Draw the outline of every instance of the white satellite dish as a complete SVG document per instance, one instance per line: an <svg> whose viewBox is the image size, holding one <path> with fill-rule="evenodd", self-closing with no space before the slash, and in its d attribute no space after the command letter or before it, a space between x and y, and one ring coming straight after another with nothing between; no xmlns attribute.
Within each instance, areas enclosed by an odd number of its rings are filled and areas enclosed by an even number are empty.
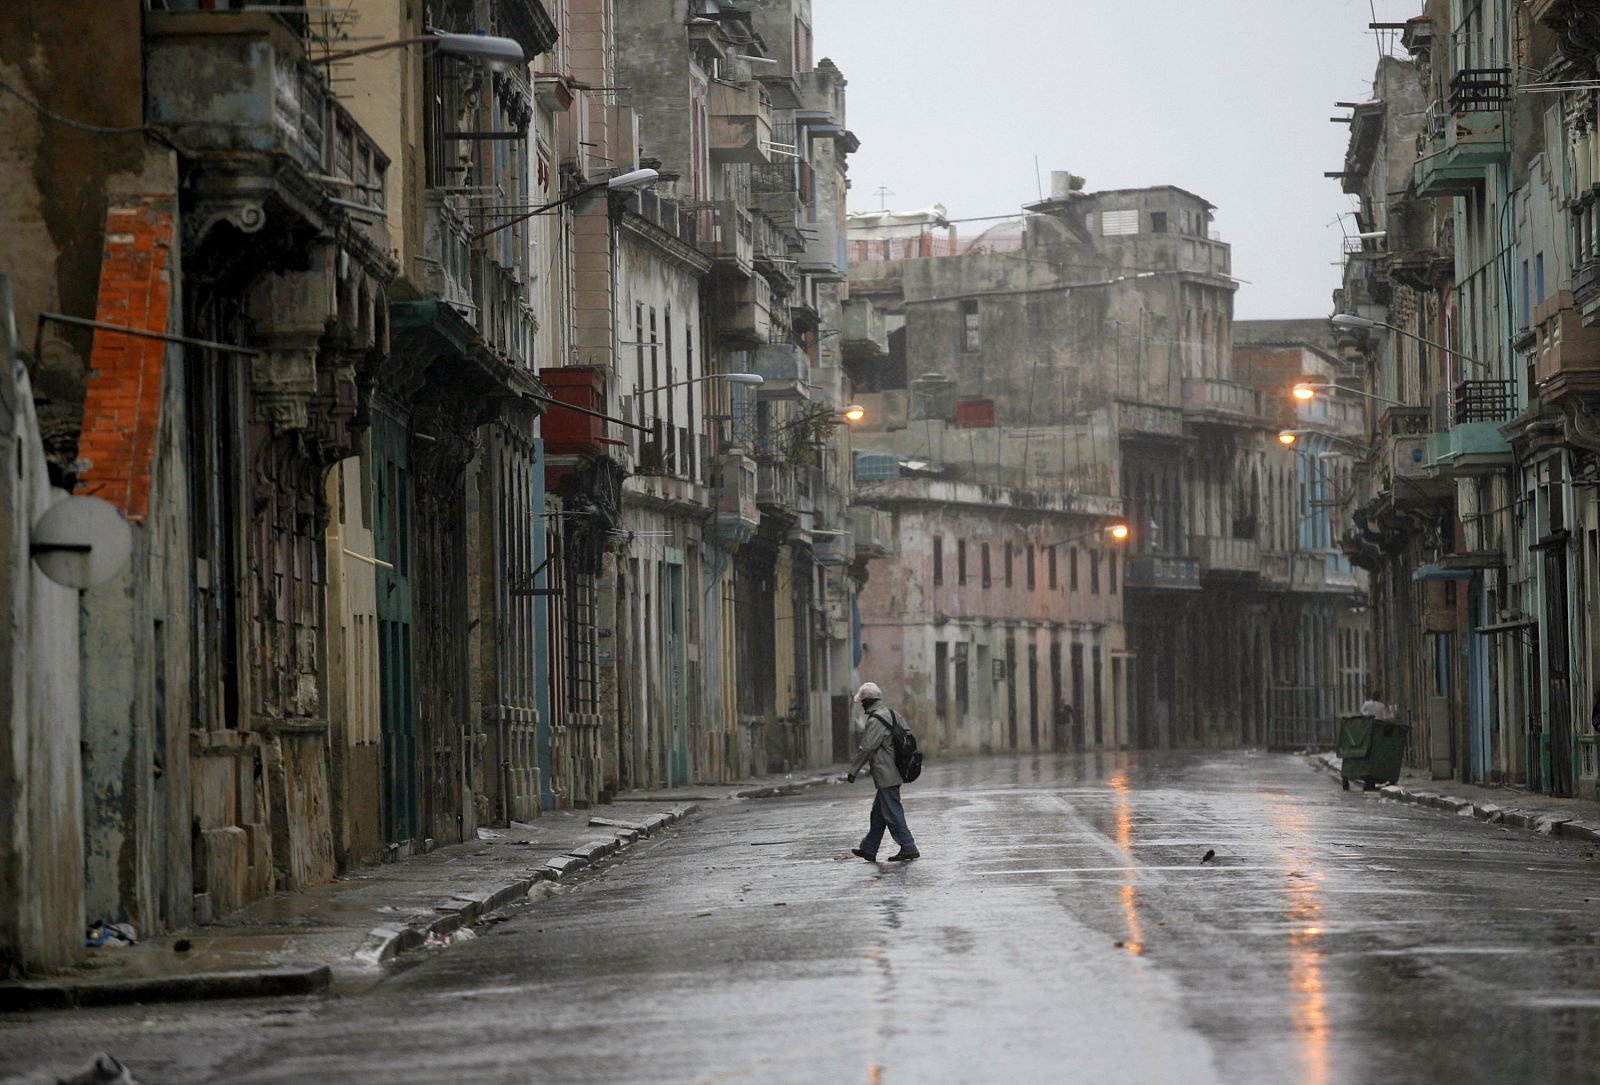
<svg viewBox="0 0 1600 1085"><path fill-rule="evenodd" d="M130 526L119 509L103 499L86 496L75 496L64 499L47 510L34 524L31 541L31 556L42 572L53 581L64 586L81 590L108 580L122 569L131 555L133 541Z"/></svg>

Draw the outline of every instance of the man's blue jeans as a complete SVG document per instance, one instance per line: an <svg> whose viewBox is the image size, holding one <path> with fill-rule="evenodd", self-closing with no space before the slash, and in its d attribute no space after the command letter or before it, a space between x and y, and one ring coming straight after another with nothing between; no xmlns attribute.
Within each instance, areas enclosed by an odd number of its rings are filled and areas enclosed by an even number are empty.
<svg viewBox="0 0 1600 1085"><path fill-rule="evenodd" d="M878 789L871 812L869 832L861 841L860 848L869 855L876 856L886 828L903 852L917 853L918 849L907 824L900 798L900 785Z"/></svg>

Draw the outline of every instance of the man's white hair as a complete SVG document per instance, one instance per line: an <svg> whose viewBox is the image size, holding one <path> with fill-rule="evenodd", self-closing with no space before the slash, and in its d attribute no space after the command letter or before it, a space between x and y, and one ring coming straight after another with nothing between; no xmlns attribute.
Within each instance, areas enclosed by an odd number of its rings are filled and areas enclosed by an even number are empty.
<svg viewBox="0 0 1600 1085"><path fill-rule="evenodd" d="M882 690L874 683L865 681L859 688L855 696L856 701L862 703L869 701L883 699Z"/></svg>

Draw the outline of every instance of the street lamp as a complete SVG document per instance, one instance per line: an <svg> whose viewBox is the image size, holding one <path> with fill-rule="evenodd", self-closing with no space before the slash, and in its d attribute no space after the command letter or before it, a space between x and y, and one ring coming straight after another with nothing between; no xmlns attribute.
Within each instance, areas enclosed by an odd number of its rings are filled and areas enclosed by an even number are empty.
<svg viewBox="0 0 1600 1085"><path fill-rule="evenodd" d="M388 41L312 59L312 63L326 64L381 51L414 45L433 46L437 51L448 55L486 60L492 63L525 63L525 55L520 45L513 39L482 34L433 32L422 35Z"/></svg>
<svg viewBox="0 0 1600 1085"><path fill-rule="evenodd" d="M1390 323L1347 313L1338 313L1331 317L1331 323L1336 327L1354 330L1369 331L1382 328L1438 349L1449 355L1486 370L1492 369L1487 363L1468 357L1444 345L1415 334Z"/></svg>
<svg viewBox="0 0 1600 1085"><path fill-rule="evenodd" d="M490 227L472 236L471 240L475 242L489 235L571 202L600 188L605 188L611 191L625 191L649 186L659 179L659 172L648 167L627 172L603 181L583 187L562 198Z"/></svg>
<svg viewBox="0 0 1600 1085"><path fill-rule="evenodd" d="M845 407L841 413L846 422L857 423L861 421L865 418L867 413L865 408L861 405L857 404L853 404Z"/></svg>
<svg viewBox="0 0 1600 1085"><path fill-rule="evenodd" d="M735 384L760 385L764 383L764 379L761 375L753 373L737 372L735 373L715 373L645 389L636 390L634 394L640 396L674 388L712 380L723 380Z"/></svg>
<svg viewBox="0 0 1600 1085"><path fill-rule="evenodd" d="M1325 440L1331 443L1343 443L1354 449L1365 452L1365 446L1353 439L1318 430L1286 429L1279 432L1277 440L1286 447L1292 447L1303 437Z"/></svg>
<svg viewBox="0 0 1600 1085"><path fill-rule="evenodd" d="M1101 527L1088 529L1074 534L1067 537L1044 545L1045 549L1069 544L1085 538L1097 535L1104 535L1114 542L1122 542L1127 540L1131 533L1129 525L1124 521L1116 521Z"/></svg>
<svg viewBox="0 0 1600 1085"><path fill-rule="evenodd" d="M1394 406L1406 406L1403 402L1347 386L1323 382L1303 382L1293 386L1292 393L1294 398L1304 401L1312 400L1318 391L1330 391L1344 392L1379 401Z"/></svg>

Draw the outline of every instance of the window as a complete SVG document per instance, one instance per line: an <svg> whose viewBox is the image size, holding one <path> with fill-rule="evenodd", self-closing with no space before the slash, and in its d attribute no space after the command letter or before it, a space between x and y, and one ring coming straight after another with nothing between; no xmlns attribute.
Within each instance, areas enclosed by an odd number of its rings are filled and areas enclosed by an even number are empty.
<svg viewBox="0 0 1600 1085"><path fill-rule="evenodd" d="M1057 552L1055 546L1049 546L1047 550L1047 572L1049 589L1053 591L1059 589Z"/></svg>
<svg viewBox="0 0 1600 1085"><path fill-rule="evenodd" d="M942 585L944 580L943 555L943 542L942 537L935 535L932 540L933 583L936 587Z"/></svg>
<svg viewBox="0 0 1600 1085"><path fill-rule="evenodd" d="M970 695L968 661L968 644L964 640L954 644L954 681L956 709L959 716L964 716L969 711Z"/></svg>
<svg viewBox="0 0 1600 1085"><path fill-rule="evenodd" d="M1117 554L1113 551L1108 554L1108 581L1109 593L1113 595L1118 594Z"/></svg>
<svg viewBox="0 0 1600 1085"><path fill-rule="evenodd" d="M1007 588L1013 587L1014 579L1014 545L1009 541L1005 544L1004 557L1004 581Z"/></svg>
<svg viewBox="0 0 1600 1085"><path fill-rule="evenodd" d="M957 571L958 585L963 586L967 584L967 552L965 540L958 540L956 544Z"/></svg>
<svg viewBox="0 0 1600 1085"><path fill-rule="evenodd" d="M1026 552L1026 571L1027 589L1031 591L1036 589L1036 574L1035 549L1032 545L1028 545Z"/></svg>
<svg viewBox="0 0 1600 1085"><path fill-rule="evenodd" d="M1151 212L1151 231L1155 234L1163 234L1167 233L1168 227L1168 220L1167 213L1163 212Z"/></svg>
<svg viewBox="0 0 1600 1085"><path fill-rule="evenodd" d="M1532 324L1532 314L1530 280L1530 261L1524 260L1521 265L1521 326L1526 327Z"/></svg>
<svg viewBox="0 0 1600 1085"><path fill-rule="evenodd" d="M1090 593L1096 595L1100 594L1100 555L1098 551L1089 550L1090 574Z"/></svg>
<svg viewBox="0 0 1600 1085"><path fill-rule="evenodd" d="M1079 589L1079 577L1078 548L1074 546L1069 549L1068 560L1069 592L1076 593Z"/></svg>
<svg viewBox="0 0 1600 1085"><path fill-rule="evenodd" d="M969 353L978 352L981 348L980 323L978 302L974 300L967 300L962 302L963 328L963 350Z"/></svg>
<svg viewBox="0 0 1600 1085"><path fill-rule="evenodd" d="M1546 298L1545 279L1544 254L1540 252L1535 255L1534 283L1535 305L1542 305Z"/></svg>
<svg viewBox="0 0 1600 1085"><path fill-rule="evenodd" d="M1136 208L1131 210L1109 210L1101 213L1101 235L1107 237L1136 235L1139 231L1139 213Z"/></svg>
<svg viewBox="0 0 1600 1085"><path fill-rule="evenodd" d="M935 706L937 715L943 717L948 713L948 693L947 678L949 645L942 641L936 641L934 647L934 666Z"/></svg>
<svg viewBox="0 0 1600 1085"><path fill-rule="evenodd" d="M991 587L991 558L990 547L988 543L982 543L980 555L982 587L987 590Z"/></svg>

